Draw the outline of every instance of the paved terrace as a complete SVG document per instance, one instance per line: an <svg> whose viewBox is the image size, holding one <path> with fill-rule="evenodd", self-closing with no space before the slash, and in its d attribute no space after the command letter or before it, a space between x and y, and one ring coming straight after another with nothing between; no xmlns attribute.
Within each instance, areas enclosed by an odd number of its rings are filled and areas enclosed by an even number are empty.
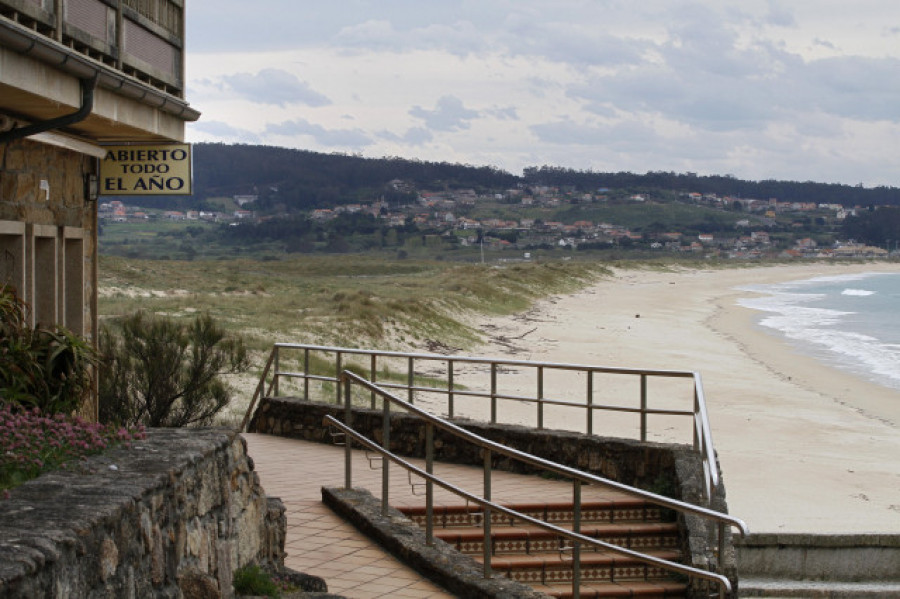
<svg viewBox="0 0 900 599"><path fill-rule="evenodd" d="M427 599L455 597L393 557L336 515L321 502L321 486L343 486L344 468L344 448L299 440L245 432L249 452L267 495L281 497L287 511L286 565L293 569L325 578L330 592L354 599L365 599L385 597ZM572 501L572 485L567 483L494 470L492 481L493 500L500 502ZM478 467L435 463L435 473L456 485L481 494L484 471ZM415 490L422 495L413 495L404 469L392 464L390 504L394 507L424 504L424 485ZM381 471L371 469L364 450L353 450L353 486L367 488L375 497L380 497ZM462 503L457 497L439 488L435 488L435 505ZM616 497L614 492L584 489L584 500ZM410 461L424 468L423 460Z"/></svg>

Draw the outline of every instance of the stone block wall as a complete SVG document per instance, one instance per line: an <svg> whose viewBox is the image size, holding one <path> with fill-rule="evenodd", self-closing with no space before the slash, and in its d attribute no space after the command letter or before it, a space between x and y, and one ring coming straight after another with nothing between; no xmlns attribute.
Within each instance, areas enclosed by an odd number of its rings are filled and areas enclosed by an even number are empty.
<svg viewBox="0 0 900 599"><path fill-rule="evenodd" d="M114 598L157 597L230 598L233 570L251 562L283 567L286 520L282 502L265 496L242 437L224 429L152 429L146 440L135 442L131 448L117 448L61 471L44 475L12 490L10 498L0 501L0 598L69 597Z"/></svg>
<svg viewBox="0 0 900 599"><path fill-rule="evenodd" d="M96 172L97 159L75 151L25 139L0 144L0 252L5 260L0 265L0 286L6 284L11 271L22 269L26 274L24 289L13 281L17 293L32 309L49 301L56 304L55 315L41 314L42 325L61 324L88 339L97 339L97 202L85 198L85 179ZM46 239L48 234L56 240L56 258L54 264L38 263L33 243L37 227L43 230L40 237ZM4 224L22 224L28 241L23 253L20 247L11 251L4 243ZM95 390L84 400L80 416L96 421L98 412L97 394ZM77 256L64 255L67 237L77 237L81 264L77 269ZM56 280L49 290L47 281L35 288L35 279L54 271Z"/></svg>
<svg viewBox="0 0 900 599"><path fill-rule="evenodd" d="M96 159L74 151L23 139L0 145L0 220L23 221L32 224L75 227L93 230L94 222L91 211L85 209L84 176L94 172ZM42 190L42 180L47 182Z"/></svg>

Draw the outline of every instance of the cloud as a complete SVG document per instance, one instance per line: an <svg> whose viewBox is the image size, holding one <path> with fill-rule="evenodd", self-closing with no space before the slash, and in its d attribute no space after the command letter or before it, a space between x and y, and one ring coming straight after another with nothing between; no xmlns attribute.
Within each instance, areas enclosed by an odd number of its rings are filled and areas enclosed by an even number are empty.
<svg viewBox="0 0 900 599"><path fill-rule="evenodd" d="M577 123L569 119L562 119L557 121L537 124L533 125L529 128L541 142L565 145L575 144L589 146L602 146L607 149L623 150L660 142L661 138L652 126L634 120L611 124L597 124Z"/></svg>
<svg viewBox="0 0 900 599"><path fill-rule="evenodd" d="M195 131L206 134L218 139L227 140L239 140L244 142L257 143L260 141L260 137L255 133L251 131L234 127L226 123L219 121L201 120L194 123L188 124L189 128Z"/></svg>
<svg viewBox="0 0 900 599"><path fill-rule="evenodd" d="M264 131L268 135L272 135L289 137L302 136L310 136L320 145L327 147L359 148L368 146L373 143L372 139L362 131L358 129L327 129L319 125L311 123L302 118L277 124L269 124Z"/></svg>
<svg viewBox="0 0 900 599"><path fill-rule="evenodd" d="M434 137L430 131L421 127L412 127L404 135L400 136L388 131L383 131L378 134L379 138L387 141L405 143L414 146L420 146L432 141Z"/></svg>
<svg viewBox="0 0 900 599"><path fill-rule="evenodd" d="M900 4L887 0L830 4L827 12L814 0L751 0L744 2L645 0L639 3L614 0L447 0L412 4L407 0L386 0L331 4L304 0L266 0L267 11L250 11L233 0L188 3L189 71L200 75L189 82L188 93L204 117L188 131L232 141L296 144L321 151L365 149L367 154L494 164L514 172L529 165L554 163L575 168L626 168L639 171L682 168L699 172L727 172L758 178L778 176L804 180L815 177L898 185L896 164L900 126L900 44Z"/></svg>
<svg viewBox="0 0 900 599"><path fill-rule="evenodd" d="M509 106L505 107L497 107L485 110L484 113L499 120L507 120L516 121L520 120L517 108L514 106Z"/></svg>
<svg viewBox="0 0 900 599"><path fill-rule="evenodd" d="M487 37L470 22L464 21L456 21L449 24L430 24L405 30L398 30L392 22L380 19L375 19L344 27L333 38L334 44L346 50L371 52L376 51L403 52L409 51L440 50L455 55L465 55L488 50L491 45Z"/></svg>
<svg viewBox="0 0 900 599"><path fill-rule="evenodd" d="M471 121L479 117L479 113L465 108L462 101L455 96L445 95L439 99L434 110L427 110L419 106L415 106L407 113L416 118L423 120L428 128L433 130L450 132L468 129Z"/></svg>
<svg viewBox="0 0 900 599"><path fill-rule="evenodd" d="M256 103L277 105L282 107L289 104L302 104L313 107L329 106L332 102L325 96L313 90L308 83L302 81L290 72L281 69L265 68L255 74L249 73L239 73L221 77L227 90Z"/></svg>

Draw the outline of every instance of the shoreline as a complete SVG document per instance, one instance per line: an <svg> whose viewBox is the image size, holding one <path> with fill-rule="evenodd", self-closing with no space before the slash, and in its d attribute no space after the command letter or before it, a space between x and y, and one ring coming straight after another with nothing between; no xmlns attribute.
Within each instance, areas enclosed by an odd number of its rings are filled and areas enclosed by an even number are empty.
<svg viewBox="0 0 900 599"><path fill-rule="evenodd" d="M763 330L755 322L759 312L737 305L737 299L753 294L735 288L747 284L769 284L830 275L870 272L900 272L900 265L889 263L841 264L814 263L711 270L621 270L575 294L544 299L525 314L480 320L481 330L494 337L474 353L481 355L508 355L514 350L521 359L626 367L699 371L702 375L714 442L718 451L731 513L745 520L754 532L862 533L900 531L900 459L900 393L799 353L789 342Z"/></svg>

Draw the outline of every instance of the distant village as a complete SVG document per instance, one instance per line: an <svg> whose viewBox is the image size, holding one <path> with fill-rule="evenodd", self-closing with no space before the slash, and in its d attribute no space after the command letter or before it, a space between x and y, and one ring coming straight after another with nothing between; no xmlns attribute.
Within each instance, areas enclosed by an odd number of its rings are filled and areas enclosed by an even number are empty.
<svg viewBox="0 0 900 599"><path fill-rule="evenodd" d="M493 218L476 219L468 216L479 202L503 203L506 214L514 214L518 207L555 209L569 205L587 205L611 201L610 190L600 189L595 193L578 193L562 191L556 188L531 186L480 196L472 189L448 191L416 191L417 202L393 206L379 199L365 204L349 204L311 210L307 216L313 221L325 223L345 214L367 214L383 221L387 227L414 226L431 234L455 234L463 246L482 245L493 249L522 250L536 247L577 248L610 246L643 247L664 252L695 253L710 257L741 259L769 257L792 258L884 258L898 251L858 244L851 240L837 241L824 247L803 233L811 219L835 226L861 208L848 208L838 204L800 203L718 196L714 194L680 193L678 201L748 215L735 220L733 230L690 234L679 231L633 231L621 224L583 220L567 223L530 218L509 219ZM98 206L101 222L133 222L152 219L230 224L234 226L281 218L287 215L258 215L251 209L259 197L255 195L237 195L232 198L236 209L229 211L161 211L132 206L115 199ZM649 204L659 201L648 194L631 194L614 198L618 202ZM779 243L775 243L773 230L784 230L785 221L789 223L791 245L786 246L783 234ZM399 180L389 183L397 191L412 192L412 186Z"/></svg>

